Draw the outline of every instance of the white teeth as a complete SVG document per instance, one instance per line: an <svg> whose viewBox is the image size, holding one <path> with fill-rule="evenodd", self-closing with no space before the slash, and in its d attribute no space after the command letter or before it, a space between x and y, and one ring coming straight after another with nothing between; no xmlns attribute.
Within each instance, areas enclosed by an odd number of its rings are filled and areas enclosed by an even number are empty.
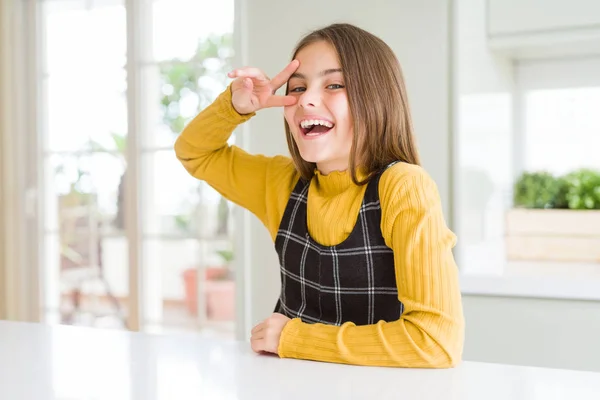
<svg viewBox="0 0 600 400"><path fill-rule="evenodd" d="M302 120L300 124L302 128L306 129L316 125L321 125L330 128L334 127L333 126L333 124L328 121L320 120Z"/></svg>

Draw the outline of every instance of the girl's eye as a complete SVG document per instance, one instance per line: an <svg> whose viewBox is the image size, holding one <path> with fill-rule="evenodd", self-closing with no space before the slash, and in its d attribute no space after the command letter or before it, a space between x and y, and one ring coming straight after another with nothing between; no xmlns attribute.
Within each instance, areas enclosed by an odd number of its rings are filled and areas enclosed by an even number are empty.
<svg viewBox="0 0 600 400"><path fill-rule="evenodd" d="M297 86L299 87L294 87L289 90L289 93L300 93L306 91L306 88L301 86ZM331 90L342 89L344 88L344 85L340 84L331 84L327 86L326 87L326 88Z"/></svg>

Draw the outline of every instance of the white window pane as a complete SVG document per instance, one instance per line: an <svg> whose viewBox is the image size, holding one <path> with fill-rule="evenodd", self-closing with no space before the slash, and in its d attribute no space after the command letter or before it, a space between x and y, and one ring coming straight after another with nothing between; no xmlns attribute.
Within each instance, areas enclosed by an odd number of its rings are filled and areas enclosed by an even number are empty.
<svg viewBox="0 0 600 400"><path fill-rule="evenodd" d="M589 168L600 169L600 87L588 87L530 91L525 94L525 125L526 149L525 166L527 171L534 171L545 170L558 175L566 174L580 168Z"/></svg>
<svg viewBox="0 0 600 400"><path fill-rule="evenodd" d="M46 218L45 229L55 231L57 227L57 223L60 219L61 205L65 207L87 205L95 213L103 233L114 234L122 229L122 214L124 210L123 198L125 188L122 182L125 171L125 163L123 154L116 152L98 153L71 155L54 154L48 157L46 163L46 177L45 214Z"/></svg>
<svg viewBox="0 0 600 400"><path fill-rule="evenodd" d="M512 182L512 99L508 93L465 95L460 101L459 118L458 163L459 167L457 179L458 189L456 193L457 215L457 234L460 240L460 266L463 273L501 274L505 262L504 243L504 227L505 211L509 207Z"/></svg>
<svg viewBox="0 0 600 400"><path fill-rule="evenodd" d="M198 44L201 40L212 34L220 35L233 32L234 11L234 0L220 0L216 2L209 0L155 0L153 6L153 47L154 61L160 61L177 59L182 61L191 59L196 52Z"/></svg>
<svg viewBox="0 0 600 400"><path fill-rule="evenodd" d="M125 64L126 46L126 15L124 5L122 1L101 2L92 9L90 1L47 1L42 3L43 23L43 35L45 47L45 72L51 74L68 71L75 73L86 74L87 77L102 73L106 69L112 69L123 68Z"/></svg>
<svg viewBox="0 0 600 400"><path fill-rule="evenodd" d="M126 47L125 12L122 2L106 1L95 4L98 8L93 8L93 4L87 1L45 1L43 5L43 35L45 42L43 57L46 67L47 77L43 85L44 111L47 124L44 128L46 151L65 151L82 150L88 148L91 140L95 140L106 145L110 144L112 134L125 135L127 128L127 121L125 59Z"/></svg>
<svg viewBox="0 0 600 400"><path fill-rule="evenodd" d="M48 78L46 85L45 107L47 114L47 146L46 151L73 151L90 149L91 141L97 142L107 147L113 146L113 135L125 135L127 128L127 112L126 99L124 94L125 86L125 71L121 69L115 70L105 70L101 73L94 75L89 75L82 71L71 74L57 74Z"/></svg>
<svg viewBox="0 0 600 400"><path fill-rule="evenodd" d="M211 187L189 175L176 158L173 151L160 151L153 153L144 154L141 161L143 172L141 186L143 191L142 196L144 206L143 230L144 234L178 235L202 237L225 236L231 234L231 204L227 202Z"/></svg>

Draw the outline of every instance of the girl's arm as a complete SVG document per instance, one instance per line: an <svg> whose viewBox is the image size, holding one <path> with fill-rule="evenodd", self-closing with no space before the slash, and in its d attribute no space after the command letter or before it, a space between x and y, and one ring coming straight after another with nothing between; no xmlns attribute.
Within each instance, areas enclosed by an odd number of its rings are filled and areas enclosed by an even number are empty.
<svg viewBox="0 0 600 400"><path fill-rule="evenodd" d="M252 155L237 147L228 145L227 141L236 127L251 118L255 113L240 115L232 105L231 85L210 105L198 114L186 127L176 141L174 149L177 157L191 175L206 182L229 200L247 209L259 218L268 228L272 235L276 232L285 204L279 205L279 199L289 197L292 190L296 174L291 159L282 156L268 157L261 155Z"/></svg>
<svg viewBox="0 0 600 400"><path fill-rule="evenodd" d="M394 250L396 277L399 293L398 299L405 305L405 311L399 320L386 323L382 321L374 325L356 326L349 322L340 327L321 324L306 324L295 318L288 322L281 334L278 352L280 356L350 364L405 367L442 368L455 366L461 359L463 350L464 320L458 278L458 270L452 254L456 239L445 223L439 196L435 183L420 167L399 163L390 168L381 178L379 188L382 207L382 230L386 243Z"/></svg>

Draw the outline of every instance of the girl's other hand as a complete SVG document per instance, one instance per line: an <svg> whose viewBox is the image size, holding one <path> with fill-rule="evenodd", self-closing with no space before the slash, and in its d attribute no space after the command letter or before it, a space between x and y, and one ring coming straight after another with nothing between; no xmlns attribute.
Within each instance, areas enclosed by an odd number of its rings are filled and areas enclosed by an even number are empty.
<svg viewBox="0 0 600 400"><path fill-rule="evenodd" d="M265 320L254 327L251 332L251 346L254 351L258 353L267 353L278 354L278 350L281 334L285 326L291 319L280 313L273 313L270 317Z"/></svg>

